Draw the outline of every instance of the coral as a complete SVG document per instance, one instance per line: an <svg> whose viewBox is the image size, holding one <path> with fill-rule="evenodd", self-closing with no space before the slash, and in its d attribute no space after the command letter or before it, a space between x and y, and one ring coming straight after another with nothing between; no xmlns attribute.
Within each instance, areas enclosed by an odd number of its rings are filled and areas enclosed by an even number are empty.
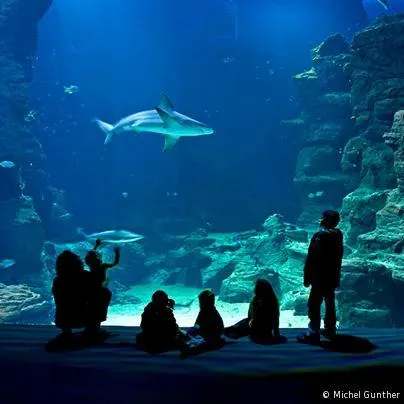
<svg viewBox="0 0 404 404"><path fill-rule="evenodd" d="M52 306L49 297L41 296L41 294L34 292L32 289L25 285L7 285L0 283L0 323L20 322L39 323L49 322Z"/></svg>

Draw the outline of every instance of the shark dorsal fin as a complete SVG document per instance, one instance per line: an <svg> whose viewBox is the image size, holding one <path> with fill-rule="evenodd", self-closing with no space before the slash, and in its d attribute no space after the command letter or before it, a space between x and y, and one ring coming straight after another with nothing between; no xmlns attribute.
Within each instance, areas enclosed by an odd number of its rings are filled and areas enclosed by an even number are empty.
<svg viewBox="0 0 404 404"><path fill-rule="evenodd" d="M170 100L166 94L162 93L160 97L160 102L158 108L165 111L169 113L175 110L173 103Z"/></svg>
<svg viewBox="0 0 404 404"><path fill-rule="evenodd" d="M169 150L178 142L179 138L178 136L166 135L163 137L165 138L165 142L163 150L163 152L165 152Z"/></svg>
<svg viewBox="0 0 404 404"><path fill-rule="evenodd" d="M173 120L171 116L167 111L160 108L161 107L156 107L156 110L164 124L165 127L169 127Z"/></svg>

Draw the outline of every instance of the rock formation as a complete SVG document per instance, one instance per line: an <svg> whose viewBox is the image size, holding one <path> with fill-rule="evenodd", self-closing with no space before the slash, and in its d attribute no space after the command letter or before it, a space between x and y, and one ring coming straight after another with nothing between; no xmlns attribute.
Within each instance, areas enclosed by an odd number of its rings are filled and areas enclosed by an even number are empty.
<svg viewBox="0 0 404 404"><path fill-rule="evenodd" d="M300 117L294 120L282 122L288 137L301 149L298 158L294 181L298 190L302 208L302 212L298 220L298 224L312 229L318 222L319 212L331 206L338 207L346 193L347 181L341 168L340 161L342 149L346 142L354 134L354 128L350 119L351 115L351 98L348 72L346 71L351 61L351 56L348 42L341 35L336 34L325 41L312 51L313 68L294 77L299 97L303 108Z"/></svg>
<svg viewBox="0 0 404 404"><path fill-rule="evenodd" d="M303 108L300 118L284 123L289 139L294 132L298 137L293 141L302 148L297 165L295 181L301 192L303 214L300 216L300 223L307 228L314 219L314 210L322 210L325 207L341 207L343 229L345 234L346 260L344 261L342 289L338 296L342 326L382 326L403 325L399 312L402 306L398 297L404 291L402 282L403 261L401 257L404 233L403 199L402 199L402 111L396 113L392 129L390 130L395 112L404 108L404 15L384 17L354 37L350 49L338 35L331 37L313 51L313 68L308 72L295 76ZM339 90L338 103L333 108L318 109L318 101L324 97L319 78L333 81L335 76L341 77L338 86L331 86L331 89ZM337 136L334 132L326 133L312 150L306 149L311 139L316 138L316 126L313 125L313 115L318 121L328 121L329 125L339 125L345 136ZM334 170L329 176L334 182L334 192L323 204L323 195L307 184L323 181L324 177L332 169ZM343 152L337 167L331 157L331 145L337 143ZM325 69L319 70L316 61L323 59L324 52L328 55ZM314 179L310 178L308 171L314 161L320 161L317 171L311 170ZM310 189L312 201L304 197ZM329 66L336 66L336 74L329 70ZM328 144L328 159L325 155L324 146ZM319 52L320 49L331 49L332 51ZM345 105L342 110L338 106ZM321 161L319 155L324 155Z"/></svg>
<svg viewBox="0 0 404 404"><path fill-rule="evenodd" d="M37 23L52 4L52 0L3 0L0 5L0 86L0 161L12 161L16 166L9 168L0 167L0 178L2 186L0 192L0 232L5 236L0 249L0 259L11 258L16 261L16 266L0 273L0 280L9 283L26 281L34 285L39 283L42 265L41 253L45 237L54 237L63 232L65 235L73 232L70 217L64 208L62 193L50 186L48 175L44 169L45 155L41 145L30 128L31 113L29 107L29 84L32 78L33 60L36 52L37 40Z"/></svg>

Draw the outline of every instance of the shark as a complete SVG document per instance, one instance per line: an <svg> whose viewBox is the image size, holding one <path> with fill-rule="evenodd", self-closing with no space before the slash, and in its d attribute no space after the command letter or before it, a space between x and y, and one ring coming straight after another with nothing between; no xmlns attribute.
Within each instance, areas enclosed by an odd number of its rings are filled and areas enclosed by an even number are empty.
<svg viewBox="0 0 404 404"><path fill-rule="evenodd" d="M100 232L90 234L86 234L80 227L78 230L78 234L84 236L87 240L92 241L99 239L102 241L113 244L123 244L135 242L142 240L144 237L143 235L137 234L127 230L108 230Z"/></svg>
<svg viewBox="0 0 404 404"><path fill-rule="evenodd" d="M108 144L114 135L126 132L133 132L134 134L145 133L157 133L163 136L165 141L163 151L169 151L178 142L181 137L193 137L214 134L214 130L205 124L180 113L176 111L173 104L166 94L161 94L159 104L155 109L138 112L124 118L112 125L97 118L93 119L105 135L104 145Z"/></svg>

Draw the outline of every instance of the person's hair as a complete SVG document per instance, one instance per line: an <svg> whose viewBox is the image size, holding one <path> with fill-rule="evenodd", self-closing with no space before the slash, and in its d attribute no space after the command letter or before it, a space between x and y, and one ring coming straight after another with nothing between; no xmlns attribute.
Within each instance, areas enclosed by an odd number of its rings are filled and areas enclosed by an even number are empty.
<svg viewBox="0 0 404 404"><path fill-rule="evenodd" d="M214 293L210 290L205 290L201 292L198 297L200 304L201 304L205 306L214 306L215 302L215 297Z"/></svg>
<svg viewBox="0 0 404 404"><path fill-rule="evenodd" d="M278 304L278 300L275 293L273 288L270 282L265 279L260 278L256 280L254 292L254 299L266 300L271 301Z"/></svg>
<svg viewBox="0 0 404 404"><path fill-rule="evenodd" d="M84 268L84 265L80 257L76 254L69 250L66 250L59 254L56 260L56 272L58 276L69 276L74 275L85 269Z"/></svg>
<svg viewBox="0 0 404 404"><path fill-rule="evenodd" d="M158 304L164 305L168 305L169 302L167 301L169 300L168 296L166 292L162 290L158 290L154 292L152 296L152 302Z"/></svg>
<svg viewBox="0 0 404 404"><path fill-rule="evenodd" d="M340 220L340 215L338 211L332 210L325 210L322 214L322 221L323 225L329 228L334 228L339 224Z"/></svg>
<svg viewBox="0 0 404 404"><path fill-rule="evenodd" d="M91 268L97 261L101 261L101 257L99 253L95 250L93 249L88 252L85 257L85 262L87 266Z"/></svg>

